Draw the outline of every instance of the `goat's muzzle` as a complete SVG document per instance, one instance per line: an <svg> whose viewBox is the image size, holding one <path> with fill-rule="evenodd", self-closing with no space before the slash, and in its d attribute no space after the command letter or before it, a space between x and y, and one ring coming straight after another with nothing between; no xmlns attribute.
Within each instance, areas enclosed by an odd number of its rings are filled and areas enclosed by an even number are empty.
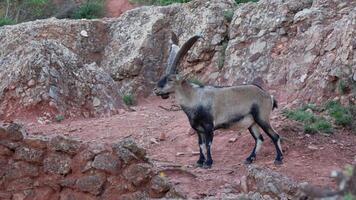
<svg viewBox="0 0 356 200"><path fill-rule="evenodd" d="M156 96L160 96L162 99L168 99L169 97L169 93L163 93L159 90L156 88L154 88L153 91Z"/></svg>

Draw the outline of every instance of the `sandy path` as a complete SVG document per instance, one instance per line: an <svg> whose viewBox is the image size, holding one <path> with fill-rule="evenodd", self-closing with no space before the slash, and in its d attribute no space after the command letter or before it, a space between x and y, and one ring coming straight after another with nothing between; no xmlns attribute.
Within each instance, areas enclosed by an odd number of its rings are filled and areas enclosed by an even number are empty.
<svg viewBox="0 0 356 200"><path fill-rule="evenodd" d="M54 123L47 125L40 125L36 123L26 123L26 127L31 134L42 134L46 135L57 134L64 134L80 138L84 140L91 140L111 143L121 138L131 136L148 150L149 157L158 165L174 165L183 166L189 173L177 170L167 170L166 174L176 186L180 190L193 198L199 198L212 195L218 196L223 192L238 192L236 185L239 179L246 171L243 161L249 154L253 147L254 142L247 130L240 133L226 132L216 132L213 145L213 154L214 164L212 169L206 170L193 167L199 155L192 155L198 151L197 139L195 134L189 134L188 120L182 111L172 112L159 108L160 105L169 108L172 104L172 100L163 101L155 96L141 101L139 106L135 107L136 112L128 112L110 117L104 118L73 121L69 120L59 123ZM351 164L355 158L356 146L356 136L343 132L336 133L328 137L319 135L306 136L302 133L295 132L289 122L281 117L277 109L272 120L278 132L289 140L282 144L285 154L285 164L276 168L273 163L275 155L274 148L267 136L263 146L257 158L256 165L265 166L282 173L299 181L307 181L319 185L333 185L332 181L329 176L331 170L343 168L347 164ZM236 142L228 142L232 138L237 138ZM164 141L160 140L164 134Z"/></svg>

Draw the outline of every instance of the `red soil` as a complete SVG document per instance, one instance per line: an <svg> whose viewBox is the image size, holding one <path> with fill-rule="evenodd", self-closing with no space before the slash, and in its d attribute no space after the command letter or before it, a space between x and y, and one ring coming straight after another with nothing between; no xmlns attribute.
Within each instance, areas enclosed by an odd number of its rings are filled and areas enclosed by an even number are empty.
<svg viewBox="0 0 356 200"><path fill-rule="evenodd" d="M173 100L162 100L157 97L151 97L147 99L140 100L140 105L135 108L136 112L126 112L111 117L94 119L74 120L67 119L60 123L54 123L46 125L41 125L35 122L22 122L31 134L49 135L54 134L63 134L88 140L111 143L121 138L131 136L148 150L149 156L157 166L170 165L173 170L164 171L178 189L192 198L199 198L211 195L217 196L227 190L238 192L237 184L241 176L246 175L246 167L242 163L253 148L254 142L247 130L240 133L216 131L212 151L214 162L213 167L207 170L193 167L198 157L191 152L198 152L197 135L189 133L188 120L182 111L166 111L158 106L169 108L172 104ZM265 166L299 181L306 181L318 185L324 185L333 186L334 184L329 176L332 170L341 169L347 164L355 163L356 155L356 136L349 133L340 131L328 137L319 134L307 136L296 129L295 124L282 117L280 109L273 112L272 121L274 126L281 136L288 139L281 144L285 154L285 163L281 166L274 166L275 149L267 136L263 146L255 162L256 165ZM185 169L181 171L173 168L181 166ZM228 141L232 138L238 138L235 142Z"/></svg>
<svg viewBox="0 0 356 200"><path fill-rule="evenodd" d="M106 6L105 4L106 12L106 16L109 17L117 17L119 16L126 11L134 8L135 6L131 4L128 0L106 0Z"/></svg>

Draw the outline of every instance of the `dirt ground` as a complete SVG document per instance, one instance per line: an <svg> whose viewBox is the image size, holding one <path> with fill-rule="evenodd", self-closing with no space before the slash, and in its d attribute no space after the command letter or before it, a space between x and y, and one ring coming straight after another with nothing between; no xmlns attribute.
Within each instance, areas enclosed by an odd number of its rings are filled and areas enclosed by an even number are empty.
<svg viewBox="0 0 356 200"><path fill-rule="evenodd" d="M238 192L238 185L240 177L246 174L246 168L243 162L253 148L254 140L246 130L239 133L228 131L224 132L216 131L212 151L214 162L212 169L202 169L193 167L198 157L197 152L199 151L196 134L191 134L187 119L182 111L168 111L162 108L170 108L173 104L173 99L163 100L157 97L150 97L146 99L139 100L139 105L133 108L137 111L126 111L111 117L81 120L71 120L67 119L60 123L54 122L43 126L35 121L22 122L30 134L41 135L64 134L70 136L93 141L111 143L125 137L132 137L148 150L148 154L152 161L161 169L165 169L165 173L181 192L185 193L189 198L201 198L207 196L218 196L222 193L231 192ZM284 152L284 164L280 166L274 166L275 149L266 135L265 141L255 163L260 166L265 166L283 174L298 181L307 182L322 186L326 185L333 186L333 182L329 175L332 170L341 169L347 164L355 163L356 155L356 136L341 130L329 136L319 135L306 135L292 122L286 119L281 114L282 107L273 112L272 121L275 128L285 140L282 144Z"/></svg>
<svg viewBox="0 0 356 200"><path fill-rule="evenodd" d="M117 17L121 15L122 13L126 11L134 8L135 6L132 4L127 0L106 0L105 3L106 16L109 17Z"/></svg>

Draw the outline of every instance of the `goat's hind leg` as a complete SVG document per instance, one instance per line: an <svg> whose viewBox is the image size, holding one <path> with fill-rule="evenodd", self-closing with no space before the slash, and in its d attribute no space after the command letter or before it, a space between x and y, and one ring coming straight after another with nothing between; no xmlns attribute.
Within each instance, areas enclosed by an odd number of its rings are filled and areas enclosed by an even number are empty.
<svg viewBox="0 0 356 200"><path fill-rule="evenodd" d="M274 163L278 165L283 164L283 157L282 150L280 142L281 141L280 137L277 133L272 127L269 122L259 122L258 124L269 137L270 137L274 144L276 149L276 158Z"/></svg>
<svg viewBox="0 0 356 200"><path fill-rule="evenodd" d="M244 163L246 164L250 164L256 159L256 155L259 151L261 147L264 140L264 139L260 132L258 125L254 123L250 128L249 126L249 131L253 137L255 141L255 145L252 152L251 153L246 159Z"/></svg>

